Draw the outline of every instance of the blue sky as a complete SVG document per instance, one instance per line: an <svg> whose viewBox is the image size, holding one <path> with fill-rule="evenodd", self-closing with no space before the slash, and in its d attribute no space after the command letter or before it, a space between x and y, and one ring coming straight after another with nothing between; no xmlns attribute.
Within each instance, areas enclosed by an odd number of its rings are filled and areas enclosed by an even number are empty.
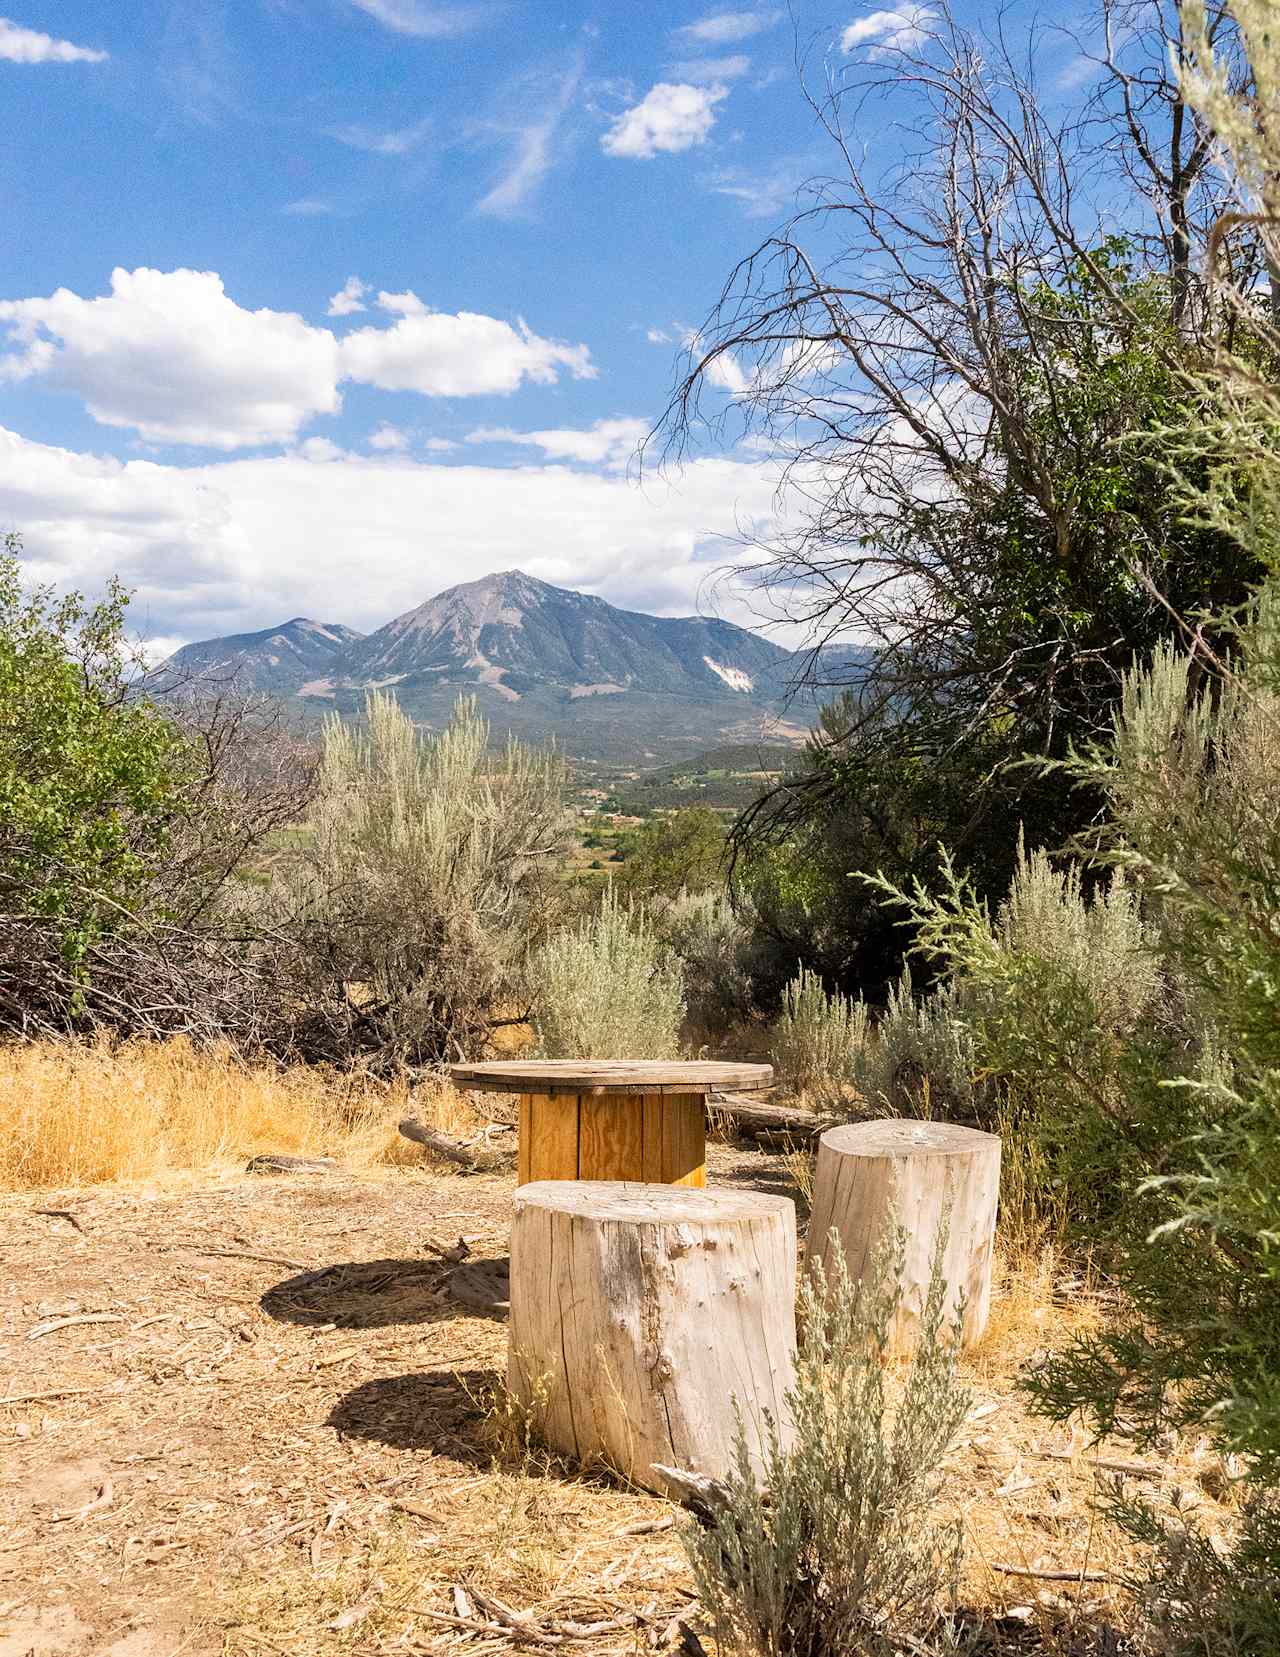
<svg viewBox="0 0 1280 1657"><path fill-rule="evenodd" d="M268 625L299 613L370 629L449 584L510 566L626 604L672 614L694 610L741 529L771 521L777 469L749 448L702 454L677 478L636 483L625 462L664 402L681 336L703 319L732 263L788 212L797 185L828 160L795 81L796 35L840 54L872 50L913 15L818 0L791 8L733 0L706 8L683 0L39 0L6 0L20 8L0 20L0 185L6 232L0 252L0 526L21 530L34 576L95 590L113 572L137 590L137 623L162 642Z"/></svg>

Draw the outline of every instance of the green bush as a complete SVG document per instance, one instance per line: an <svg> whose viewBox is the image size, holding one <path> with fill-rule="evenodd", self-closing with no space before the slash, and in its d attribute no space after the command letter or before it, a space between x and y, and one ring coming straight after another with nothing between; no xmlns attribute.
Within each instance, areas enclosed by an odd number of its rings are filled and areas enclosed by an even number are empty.
<svg viewBox="0 0 1280 1657"><path fill-rule="evenodd" d="M7 915L26 915L47 922L69 961L81 962L93 938L125 925L173 848L176 831L193 810L194 757L178 726L153 702L131 693L137 667L124 638L126 596L116 584L96 606L74 593L57 600L49 589L23 590L15 538L9 536L0 563L0 903Z"/></svg>
<svg viewBox="0 0 1280 1657"><path fill-rule="evenodd" d="M960 1552L959 1526L939 1519L940 1466L972 1402L954 1374L957 1331L944 1327L941 1252L936 1253L919 1340L893 1403L886 1379L888 1330L897 1302L896 1279L905 1240L890 1233L863 1281L853 1284L838 1249L828 1290L802 1283L799 1310L804 1332L794 1384L787 1401L794 1432L793 1447L784 1447L775 1424L769 1432L759 1483L745 1436L739 1429L736 1463L708 1525L688 1527L683 1536L700 1602L713 1624L718 1650L759 1657L887 1657L907 1649L920 1651L954 1591Z"/></svg>
<svg viewBox="0 0 1280 1657"><path fill-rule="evenodd" d="M609 890L593 913L551 936L534 952L529 965L530 992L533 999L533 1022L541 1055L547 1058L660 1059L677 1057L685 1009L683 980L677 963L673 962L641 910L624 904Z"/></svg>

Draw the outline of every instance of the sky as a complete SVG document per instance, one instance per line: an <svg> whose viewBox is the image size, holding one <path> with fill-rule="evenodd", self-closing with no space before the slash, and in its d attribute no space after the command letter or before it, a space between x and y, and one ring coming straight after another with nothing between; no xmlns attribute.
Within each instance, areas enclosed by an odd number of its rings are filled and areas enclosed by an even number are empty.
<svg viewBox="0 0 1280 1657"><path fill-rule="evenodd" d="M190 639L268 627L298 615L370 630L448 586L509 567L659 614L748 611L708 579L788 511L774 458L753 447L709 444L677 472L635 474L634 449L664 407L679 351L706 316L731 266L788 214L799 185L830 162L796 81L798 41L840 59L884 49L923 8L889 11L823 0L702 6L685 0L101 0L0 0L0 86L0 528L20 531L31 578L97 593L113 574L134 591L133 625L160 650Z"/></svg>

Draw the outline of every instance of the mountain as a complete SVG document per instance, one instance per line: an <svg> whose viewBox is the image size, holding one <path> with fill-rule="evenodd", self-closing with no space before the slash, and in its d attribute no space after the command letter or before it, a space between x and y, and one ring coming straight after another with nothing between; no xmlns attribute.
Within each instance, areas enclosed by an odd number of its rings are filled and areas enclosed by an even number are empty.
<svg viewBox="0 0 1280 1657"><path fill-rule="evenodd" d="M791 707L788 691L801 657L759 634L720 619L659 617L616 607L599 598L554 586L514 569L450 588L365 637L335 626L298 621L268 632L188 645L170 663L185 670L234 672L238 660L251 687L297 698L314 713L332 710L357 718L370 689L388 689L415 720L437 728L461 694L476 696L498 736L509 731L530 741L556 740L572 757L647 762L676 759L719 743L800 741L811 722L812 708Z"/></svg>
<svg viewBox="0 0 1280 1657"><path fill-rule="evenodd" d="M305 618L296 618L274 629L193 643L181 648L163 665L164 674L210 683L233 681L238 687L280 695L293 692L306 682L330 671L346 650L364 637L361 633L340 624L318 622Z"/></svg>

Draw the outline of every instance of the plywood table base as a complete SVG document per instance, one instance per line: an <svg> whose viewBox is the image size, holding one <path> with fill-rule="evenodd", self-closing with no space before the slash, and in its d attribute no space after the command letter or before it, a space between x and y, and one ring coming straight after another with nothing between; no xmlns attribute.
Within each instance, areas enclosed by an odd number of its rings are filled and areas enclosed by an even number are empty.
<svg viewBox="0 0 1280 1657"><path fill-rule="evenodd" d="M518 1183L549 1179L624 1180L702 1187L706 1181L704 1103L702 1094L611 1096L522 1094L520 1100Z"/></svg>
<svg viewBox="0 0 1280 1657"><path fill-rule="evenodd" d="M770 1086L773 1072L767 1065L721 1065L698 1060L685 1063L531 1062L525 1065L508 1062L451 1068L455 1083L464 1088L520 1092L518 1184L547 1180L634 1181L696 1187L706 1184L705 1096L713 1086L745 1091Z"/></svg>

